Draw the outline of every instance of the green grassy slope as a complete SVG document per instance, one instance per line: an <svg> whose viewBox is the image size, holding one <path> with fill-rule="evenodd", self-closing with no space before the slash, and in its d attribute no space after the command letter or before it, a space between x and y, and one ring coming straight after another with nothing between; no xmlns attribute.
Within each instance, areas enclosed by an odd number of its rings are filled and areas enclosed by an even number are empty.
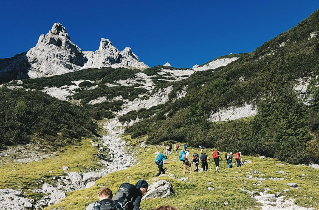
<svg viewBox="0 0 319 210"><path fill-rule="evenodd" d="M319 26L319 10L290 30L265 43L253 52L244 55L234 62L213 71L196 72L187 79L173 84L174 89L170 96L178 95L178 91L185 89L187 93L185 97L178 99L171 97L169 103L157 110L152 110L151 117L142 121L127 129L127 133L135 137L148 134L148 143L155 144L169 140L186 142L190 145L197 146L203 143L207 148L217 146L225 150L240 150L252 155L258 154L277 158L281 160L296 164L301 163L319 162L318 153L312 148L318 148L319 120L318 106L319 102L318 74L319 52L319 37L317 33ZM241 120L221 123L208 121L210 114L217 112L221 109L225 108L241 106L246 103L251 103L257 107L258 113L254 118L247 120ZM306 100L301 99L299 94L293 89L299 79L311 81L307 91L304 95ZM144 114L138 112L139 116Z"/></svg>
<svg viewBox="0 0 319 210"><path fill-rule="evenodd" d="M251 162L239 168L235 167L231 169L227 168L225 161L221 161L220 171L216 174L212 161L209 161L209 170L205 172L182 174L182 164L178 159L179 154L175 153L169 156L167 168L167 176L161 176L156 179L157 167L154 162L156 156L155 152L162 152L165 146L149 146L141 147L139 143L133 139L130 145L136 147L130 148L137 151L137 160L138 164L126 170L111 173L97 181L95 185L91 188L77 191L72 193L66 198L59 203L45 209L84 209L88 204L97 200L97 194L102 187L107 186L115 193L119 186L123 182L135 183L140 179L146 179L150 184L161 179L169 181L172 185L175 193L167 198L162 198L143 200L141 206L142 210L153 209L162 205L170 205L175 206L182 210L197 209L259 209L261 205L253 199L249 193L245 192L241 189L252 191L256 194L263 192L268 188L271 189L266 193L272 193L285 196L285 199L294 198L296 203L300 206L311 207L319 209L318 171L307 166L299 165L290 165L271 158L261 159L259 157L243 156L244 160L250 160ZM287 184L292 182L297 183L299 188L289 188ZM190 148L190 153L199 152L199 149ZM206 152L211 157L211 150L207 149ZM208 190L208 186L215 189L212 191ZM183 177L186 181L181 181Z"/></svg>
<svg viewBox="0 0 319 210"><path fill-rule="evenodd" d="M65 147L52 155L41 160L26 163L9 161L10 156L6 157L1 157L0 168L0 188L3 189L7 188L21 190L25 192L25 196L36 200L44 196L34 192L32 190L41 188L44 182L53 184L55 182L53 177L64 175L66 172L62 170L64 166L68 166L68 171L73 172L86 172L101 168L98 158L94 155L98 153L97 148L92 146L89 139L85 139L75 145Z"/></svg>

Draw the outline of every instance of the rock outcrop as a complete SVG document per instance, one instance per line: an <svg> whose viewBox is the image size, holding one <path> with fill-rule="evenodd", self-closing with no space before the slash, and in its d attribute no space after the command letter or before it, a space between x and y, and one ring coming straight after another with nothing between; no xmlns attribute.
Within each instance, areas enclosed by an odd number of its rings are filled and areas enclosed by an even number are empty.
<svg viewBox="0 0 319 210"><path fill-rule="evenodd" d="M121 68L119 67L131 68L144 69L149 67L143 63L139 61L138 57L132 52L131 48L127 47L122 51L120 51L115 47L111 44L113 43L107 39L101 38L100 45L98 50L94 52L90 51L85 51L83 52L86 58L86 61L83 68L99 68L106 67Z"/></svg>
<svg viewBox="0 0 319 210"><path fill-rule="evenodd" d="M0 189L0 209L32 209L33 205L32 204L33 200L28 199L23 196L23 192L18 190L6 189Z"/></svg>
<svg viewBox="0 0 319 210"><path fill-rule="evenodd" d="M227 66L230 63L237 60L239 58L237 57L233 57L229 58L219 58L209 62L206 64L199 66L201 65L194 65L192 69L195 71L203 71L211 69L215 69L223 66Z"/></svg>
<svg viewBox="0 0 319 210"><path fill-rule="evenodd" d="M154 183L149 186L148 191L143 198L144 201L144 199L155 198L165 198L172 194L173 192L172 186L168 181L164 180L161 180Z"/></svg>
<svg viewBox="0 0 319 210"><path fill-rule="evenodd" d="M137 56L132 52L131 48L127 47L122 51L120 51L107 39L102 38L98 50L94 52L90 51L82 51L77 45L72 42L65 28L61 23L55 23L50 31L45 35L43 34L39 37L37 45L26 52L7 59L0 59L0 83L7 82L13 79L33 78L58 75L87 68L100 68L104 67L121 68L119 67L143 69L148 68L148 66L139 60Z"/></svg>
<svg viewBox="0 0 319 210"><path fill-rule="evenodd" d="M82 52L80 48L71 41L69 36L64 27L59 23L55 23L50 31L45 35L42 34L39 38L37 45L29 50L26 55L31 66L28 72L29 77L32 78L47 76L64 74L72 71L80 69L84 64L84 57Z"/></svg>

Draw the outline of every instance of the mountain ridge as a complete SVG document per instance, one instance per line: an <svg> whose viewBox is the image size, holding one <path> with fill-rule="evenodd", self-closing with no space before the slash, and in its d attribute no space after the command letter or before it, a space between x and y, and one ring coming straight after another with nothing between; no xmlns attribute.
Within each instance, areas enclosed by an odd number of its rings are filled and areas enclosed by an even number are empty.
<svg viewBox="0 0 319 210"><path fill-rule="evenodd" d="M95 52L91 51L83 51L75 44L71 40L65 28L61 23L55 23L47 34L40 35L37 45L26 52L15 56L12 58L0 59L0 82L7 82L14 79L34 78L57 75L80 70L84 68L96 68L109 67L118 68L122 67L144 69L149 67L139 60L137 56L132 52L131 48L127 47L123 51L119 51L108 39L101 38L99 49Z"/></svg>

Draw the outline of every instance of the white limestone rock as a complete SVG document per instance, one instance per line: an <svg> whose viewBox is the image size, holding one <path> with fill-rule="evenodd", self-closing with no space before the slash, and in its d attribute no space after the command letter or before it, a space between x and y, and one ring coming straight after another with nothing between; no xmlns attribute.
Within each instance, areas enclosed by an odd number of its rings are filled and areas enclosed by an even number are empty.
<svg viewBox="0 0 319 210"><path fill-rule="evenodd" d="M256 108L253 104L247 103L246 102L243 106L239 107L231 107L222 109L217 112L211 114L211 115L208 120L212 122L217 122L233 120L239 119L247 117L255 116L257 113L257 106Z"/></svg>
<svg viewBox="0 0 319 210"><path fill-rule="evenodd" d="M143 200L146 199L153 198L157 198L162 197L160 198L165 198L172 194L173 192L172 186L168 181L164 180L161 180L154 183L149 186L148 191L143 198Z"/></svg>
<svg viewBox="0 0 319 210"><path fill-rule="evenodd" d="M66 196L65 192L56 188L49 184L45 183L42 188L42 193L48 194L50 196L47 196L41 199L41 200L37 202L38 204L38 205L43 203L45 205L53 205L57 203L61 200L65 198Z"/></svg>
<svg viewBox="0 0 319 210"><path fill-rule="evenodd" d="M232 62L237 60L239 58L237 57L233 57L231 58L222 58L216 59L206 64L200 66L196 64L197 65L194 65L192 69L195 71L203 71L211 69L215 69L224 66L226 66Z"/></svg>
<svg viewBox="0 0 319 210"><path fill-rule="evenodd" d="M17 209L32 209L33 206L32 203L34 201L26 198L24 198L22 191L15 190L11 189L0 189L0 209L16 210Z"/></svg>
<svg viewBox="0 0 319 210"><path fill-rule="evenodd" d="M162 66L167 67L172 67L170 63L167 62Z"/></svg>
<svg viewBox="0 0 319 210"><path fill-rule="evenodd" d="M122 51L120 51L115 47L113 45L111 41L107 39L101 38L100 45L98 50L94 52L90 51L85 51L83 52L85 56L86 60L86 61L83 68L98 68L107 67L118 68L122 67L127 68L131 68L144 69L149 67L142 62L140 62L140 61L136 55L132 52L131 48L127 47Z"/></svg>
<svg viewBox="0 0 319 210"><path fill-rule="evenodd" d="M99 48L96 52L88 51L83 52L80 48L72 42L65 28L61 23L55 23L51 29L46 35L42 34L39 38L36 46L24 53L19 54L12 58L0 59L0 77L4 80L9 81L13 79L23 79L28 77L33 78L58 75L83 69L84 68L97 68L108 67L117 68L121 67L126 68L131 68L144 69L149 67L139 60L137 56L132 52L131 48L127 47L122 51L120 51L107 39L102 38L100 44Z"/></svg>
<svg viewBox="0 0 319 210"><path fill-rule="evenodd" d="M61 23L55 23L50 31L46 35L42 34L39 38L37 45L29 50L26 55L31 66L28 74L30 78L34 78L46 76L58 75L78 70L80 66L83 66L84 62L83 54L80 48L71 41L69 36L65 29Z"/></svg>

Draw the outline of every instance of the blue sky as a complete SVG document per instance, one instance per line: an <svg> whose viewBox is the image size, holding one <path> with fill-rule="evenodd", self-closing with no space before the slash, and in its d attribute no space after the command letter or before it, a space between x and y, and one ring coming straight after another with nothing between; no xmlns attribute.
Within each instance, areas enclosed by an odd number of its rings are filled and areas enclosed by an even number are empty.
<svg viewBox="0 0 319 210"><path fill-rule="evenodd" d="M80 0L76 1L60 0L51 1L39 0L2 0L0 4L0 58L8 58L26 51L35 46L40 35L48 32L54 23L59 22L65 27L72 41L84 51L96 51L99 46L100 38L110 39L115 47L122 51L125 47L131 47L133 52L145 63L150 66L162 65L167 62L176 67L191 67L196 64L202 64L220 56L232 53L252 52L263 43L292 28L319 8L318 0L233 0L224 1L212 0L112 0Z"/></svg>

